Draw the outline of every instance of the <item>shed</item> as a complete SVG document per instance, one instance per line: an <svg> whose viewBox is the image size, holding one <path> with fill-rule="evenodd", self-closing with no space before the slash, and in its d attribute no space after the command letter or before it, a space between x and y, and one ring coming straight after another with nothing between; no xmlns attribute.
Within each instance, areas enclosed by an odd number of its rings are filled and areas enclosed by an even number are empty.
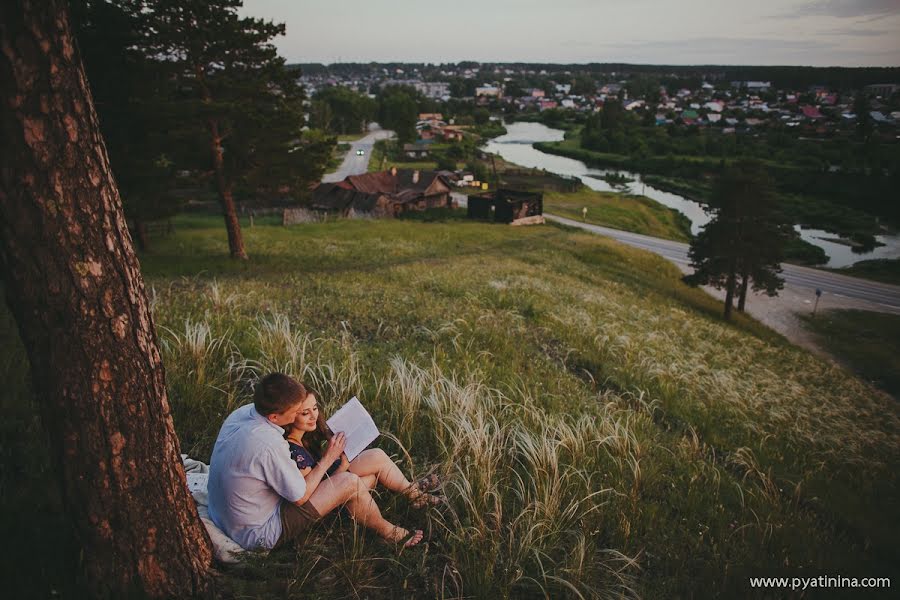
<svg viewBox="0 0 900 600"><path fill-rule="evenodd" d="M518 220L533 217L541 217L543 210L543 193L523 191L504 188L500 188L493 192L469 196L467 208L467 217L474 219L491 220L502 223L513 223Z"/></svg>

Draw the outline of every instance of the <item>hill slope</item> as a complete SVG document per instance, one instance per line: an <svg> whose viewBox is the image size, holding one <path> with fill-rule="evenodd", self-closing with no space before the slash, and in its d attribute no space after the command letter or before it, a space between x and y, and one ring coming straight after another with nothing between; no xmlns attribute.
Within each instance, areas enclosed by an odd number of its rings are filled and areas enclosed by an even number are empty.
<svg viewBox="0 0 900 600"><path fill-rule="evenodd" d="M463 222L346 221L289 228L259 226L245 230L251 262L228 261L224 233L214 220L182 219L175 234L142 259L163 344L172 404L183 451L207 461L219 425L230 410L248 401L252 379L273 369L296 374L319 390L329 411L355 393L372 411L386 435L379 444L417 475L434 468L446 475L450 510L424 516L384 497L387 514L399 523L428 526L433 540L429 553L405 553L399 558L345 521L327 519L296 552L283 551L261 560L259 577L234 574L226 579L229 590L254 596L294 594L393 596L402 588L412 596L493 597L533 595L600 597L750 595L745 575L789 571L890 575L897 562L897 462L900 434L897 405L863 382L795 348L749 320L728 327L718 321L718 302L682 285L676 268L659 258L595 237L551 226L520 228Z"/></svg>

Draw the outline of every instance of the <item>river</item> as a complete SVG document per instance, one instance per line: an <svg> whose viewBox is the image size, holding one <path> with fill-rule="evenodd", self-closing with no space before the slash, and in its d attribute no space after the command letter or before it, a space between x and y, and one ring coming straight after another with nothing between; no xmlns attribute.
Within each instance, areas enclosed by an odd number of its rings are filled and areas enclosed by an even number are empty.
<svg viewBox="0 0 900 600"><path fill-rule="evenodd" d="M607 174L617 172L635 181L628 186L631 192L638 193L686 215L691 222L692 233L696 234L710 220L700 204L676 194L660 190L644 183L640 174L618 170L608 170L592 168L577 160L545 153L533 148L532 143L564 140L564 132L539 123L515 122L506 124L508 133L492 140L486 145L485 150L496 154L509 162L529 168L538 168L562 175L579 177L588 188L600 191L623 192L622 188L609 184L600 177ZM838 239L838 235L820 230L801 228L798 224L795 228L804 240L823 249L830 259L824 266L834 268L846 267L863 260L900 258L900 235L876 235L876 240L882 245L867 253L854 253L850 244L832 241Z"/></svg>

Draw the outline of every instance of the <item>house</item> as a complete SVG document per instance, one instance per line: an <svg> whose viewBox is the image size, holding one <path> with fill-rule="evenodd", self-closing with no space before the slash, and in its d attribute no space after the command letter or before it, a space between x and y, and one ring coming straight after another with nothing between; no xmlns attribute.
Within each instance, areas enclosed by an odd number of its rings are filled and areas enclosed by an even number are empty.
<svg viewBox="0 0 900 600"><path fill-rule="evenodd" d="M444 127L438 130L438 134L446 141L461 141L463 138L463 132L457 129L448 127Z"/></svg>
<svg viewBox="0 0 900 600"><path fill-rule="evenodd" d="M476 87L475 94L476 97L493 97L498 98L502 97L502 88L496 86L490 85Z"/></svg>
<svg viewBox="0 0 900 600"><path fill-rule="evenodd" d="M322 183L314 189L310 207L314 210L340 214L344 216L355 216L366 214L377 217L395 217L406 212L452 206L452 200L450 195L451 185L447 178L435 172L422 172L418 170L393 168L389 171L352 175L337 183Z"/></svg>
<svg viewBox="0 0 900 600"><path fill-rule="evenodd" d="M864 89L867 94L888 98L900 90L900 84L873 84L871 85L867 85Z"/></svg>
<svg viewBox="0 0 900 600"><path fill-rule="evenodd" d="M436 99L442 99L450 96L450 84L447 82L426 82L416 81L414 84L415 89L423 95L429 98Z"/></svg>
<svg viewBox="0 0 900 600"><path fill-rule="evenodd" d="M622 85L617 83L611 83L605 85L601 87L600 92L602 94L611 95L615 95L619 94L622 90Z"/></svg>
<svg viewBox="0 0 900 600"><path fill-rule="evenodd" d="M557 108L558 104L556 100L544 99L539 100L539 107L541 111L549 109Z"/></svg>
<svg viewBox="0 0 900 600"><path fill-rule="evenodd" d="M724 106L721 102L711 101L704 104L704 107L709 111L717 113L721 113L724 107Z"/></svg>
<svg viewBox="0 0 900 600"><path fill-rule="evenodd" d="M502 188L492 192L469 196L467 206L467 217L474 219L492 220L496 222L514 224L532 224L543 223L542 211L543 207L543 193L529 192Z"/></svg>
<svg viewBox="0 0 900 600"><path fill-rule="evenodd" d="M430 151L427 145L407 143L403 145L403 154L409 158L425 158L429 155Z"/></svg>
<svg viewBox="0 0 900 600"><path fill-rule="evenodd" d="M817 107L808 105L805 105L801 107L802 114L807 118L815 120L823 118L823 116Z"/></svg>

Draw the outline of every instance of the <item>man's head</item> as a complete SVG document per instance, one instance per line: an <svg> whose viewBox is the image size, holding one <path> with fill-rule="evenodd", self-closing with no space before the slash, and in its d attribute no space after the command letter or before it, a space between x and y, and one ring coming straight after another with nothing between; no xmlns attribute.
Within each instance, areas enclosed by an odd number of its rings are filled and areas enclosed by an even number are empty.
<svg viewBox="0 0 900 600"><path fill-rule="evenodd" d="M276 425L282 426L292 423L303 402L309 394L302 383L282 373L271 373L263 378L257 385L254 394L254 405L257 411Z"/></svg>

